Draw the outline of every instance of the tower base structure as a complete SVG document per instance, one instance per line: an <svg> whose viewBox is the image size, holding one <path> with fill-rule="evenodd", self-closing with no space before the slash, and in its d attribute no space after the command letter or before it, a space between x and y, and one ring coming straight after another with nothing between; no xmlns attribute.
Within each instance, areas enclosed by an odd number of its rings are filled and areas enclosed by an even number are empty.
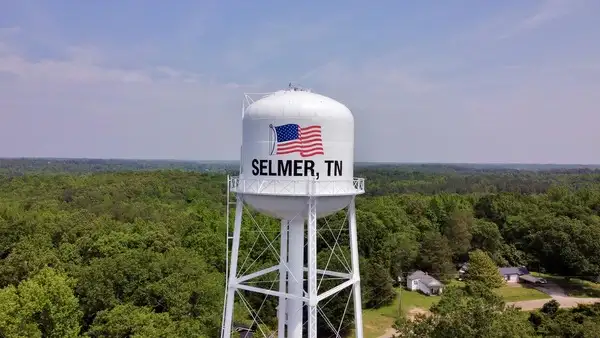
<svg viewBox="0 0 600 338"><path fill-rule="evenodd" d="M221 338L232 338L235 297L239 296L241 303L248 307L248 303L244 300L243 291L278 297L279 304L277 310L278 323L276 335L260 332L264 337L317 338L317 322L322 319L334 332L339 333L343 325L335 327L326 317L320 305L344 289L351 288L354 308L354 333L357 338L363 338L362 311L355 203L356 195L364 193L364 179L355 179L351 182L338 182L338 186L343 188L332 193L331 189L322 189L320 193L314 186L317 182L311 182L313 188L305 188L302 195L292 193L287 196L279 193L271 197L275 204L278 198L284 200L282 204L287 204L286 214L279 212L273 215L281 219L280 246L278 251L270 242L265 250L272 250L279 258L279 264L245 275L238 275L238 263L243 212L247 203L252 206L252 199L257 197L256 187L248 193L244 186L266 186L257 182L250 182L228 177L228 212L227 219L229 223L229 206L235 203L235 212L233 235L227 234L228 242L226 287ZM347 208L347 222L343 222L349 231L350 263L346 272L328 270L329 260L324 269L317 269L317 240L318 236L317 220L320 216L331 214ZM279 290L273 290L255 286L249 283L254 279L277 271L279 276ZM341 280L341 283L325 291L319 292L319 286L325 276ZM253 322L260 324L257 313L248 309ZM235 202L230 202L230 192L235 193ZM291 201L298 207L290 209ZM323 202L323 210L319 210L320 202ZM338 233L333 247L337 246ZM303 317L305 306L307 317ZM349 302L345 304L347 310ZM332 249L331 255L336 252ZM326 243L331 250L331 245ZM306 290L303 283L307 284Z"/></svg>

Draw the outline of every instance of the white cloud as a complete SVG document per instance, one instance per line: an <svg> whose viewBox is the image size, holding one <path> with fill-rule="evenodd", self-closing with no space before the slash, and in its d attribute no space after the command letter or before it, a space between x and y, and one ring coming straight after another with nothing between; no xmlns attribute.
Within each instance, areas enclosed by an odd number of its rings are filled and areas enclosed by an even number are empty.
<svg viewBox="0 0 600 338"><path fill-rule="evenodd" d="M527 29L533 29L538 27L545 23L556 19L568 14L572 6L576 1L570 0L546 0L541 7L538 12L528 17L520 23L517 27L518 30Z"/></svg>
<svg viewBox="0 0 600 338"><path fill-rule="evenodd" d="M14 36L18 34L20 31L20 27L0 27L0 55L10 53L14 51L14 49L10 42Z"/></svg>
<svg viewBox="0 0 600 338"><path fill-rule="evenodd" d="M518 66L478 67L462 72L452 72L452 68L465 66L446 62L441 57L439 64L429 65L393 54L359 65L347 64L341 61L329 63L308 73L306 77L316 83L318 88L349 104L354 110L357 123L357 153L369 159L385 158L418 161L481 162L525 162L598 163L595 147L600 143L600 135L595 131L600 120L596 112L600 99L596 93L600 90L600 81L590 78L589 71L575 70L571 66L549 58L539 65L524 64ZM451 76L440 76L440 66L446 68Z"/></svg>
<svg viewBox="0 0 600 338"><path fill-rule="evenodd" d="M479 19L479 23L472 29L468 30L457 36L450 38L453 43L467 44L477 42L480 44L495 43L499 40L503 40L516 37L532 31L539 30L557 23L569 16L574 16L577 14L585 13L593 2L589 0L539 0L522 2L519 6L508 7L497 11L493 16L489 17L484 16Z"/></svg>
<svg viewBox="0 0 600 338"><path fill-rule="evenodd" d="M20 32L20 27L16 26L12 26L14 27L0 27L0 38L5 38L16 34Z"/></svg>
<svg viewBox="0 0 600 338"><path fill-rule="evenodd" d="M453 37L439 37L439 43L402 49L390 41L390 51L379 56L363 52L360 58L333 57L320 52L319 46L336 33L336 21L311 27L279 26L251 39L233 40L221 50L214 50L232 69L245 71L259 79L249 84L240 83L240 77L214 77L175 66L175 62L131 63L140 53L136 48L108 50L92 43L62 48L59 58L32 59L18 48L14 40L29 41L18 29L0 30L0 156L112 157L202 159L234 159L238 156L241 129L240 116L242 93L276 90L286 85L287 81L273 85L282 76L296 77L300 84L344 102L354 111L356 119L356 160L469 162L478 161L548 162L598 162L595 147L600 141L595 125L600 124L595 111L600 102L596 94L600 89L600 83L590 75L597 64L593 51L582 57L576 48L563 55L546 54L534 64L516 57L509 60L493 54L498 50L480 48L481 36L462 39L456 46L448 46ZM539 28L560 14L532 16L526 29ZM289 68L273 69L264 62L272 57L279 61L289 56ZM486 37L496 36L507 26L505 22L486 30ZM512 16L513 24L527 17L521 14ZM511 39L496 43L507 49ZM305 50L311 53L293 55L296 50ZM322 65L311 69L313 63Z"/></svg>
<svg viewBox="0 0 600 338"><path fill-rule="evenodd" d="M108 69L76 59L67 61L45 60L37 62L31 62L17 55L6 56L0 57L0 72L15 75L20 83L27 82L63 83L76 84L90 84L100 82L115 83L144 82L151 82L152 80L148 75L141 71L129 71L117 69Z"/></svg>
<svg viewBox="0 0 600 338"><path fill-rule="evenodd" d="M528 31L540 28L542 26L570 14L584 4L584 0L544 0L534 13L528 15L524 18L521 19L514 24L505 32L499 36L500 39L504 39Z"/></svg>
<svg viewBox="0 0 600 338"><path fill-rule="evenodd" d="M92 46L74 46L65 51L66 59L45 59L33 61L12 49L6 49L0 56L0 156L117 157L148 158L228 159L237 152L240 138L239 109L243 91L253 91L256 86L231 83L221 83L197 74L164 66L145 69L126 69L102 64L102 50Z"/></svg>

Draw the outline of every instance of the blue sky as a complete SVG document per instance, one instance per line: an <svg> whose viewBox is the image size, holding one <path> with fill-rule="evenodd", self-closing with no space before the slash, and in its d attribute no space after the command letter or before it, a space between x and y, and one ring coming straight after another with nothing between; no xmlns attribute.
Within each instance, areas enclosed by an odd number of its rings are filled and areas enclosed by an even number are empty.
<svg viewBox="0 0 600 338"><path fill-rule="evenodd" d="M0 156L98 157L103 158L152 158L206 160L238 159L241 136L240 105L244 92L278 91L292 81L339 100L351 107L356 119L356 160L361 161L446 162L600 163L600 0L501 1L269 1L144 1L6 0L0 11Z"/></svg>

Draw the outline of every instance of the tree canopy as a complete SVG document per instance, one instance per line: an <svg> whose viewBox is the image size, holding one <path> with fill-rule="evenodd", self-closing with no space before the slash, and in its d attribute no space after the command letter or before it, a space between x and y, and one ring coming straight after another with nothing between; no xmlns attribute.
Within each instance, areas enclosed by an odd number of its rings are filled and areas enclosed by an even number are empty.
<svg viewBox="0 0 600 338"><path fill-rule="evenodd" d="M478 283L476 287L463 289L455 286L448 287L443 294L440 301L431 308L432 315L419 314L415 320L399 319L395 325L399 333L398 337L431 338L452 338L456 337L473 338L491 338L536 337L534 328L530 325L525 317L521 315L519 310L506 305L487 285Z"/></svg>
<svg viewBox="0 0 600 338"><path fill-rule="evenodd" d="M21 160L0 160L0 337L129 337L219 336L226 269L224 255L226 250L225 205L226 172L235 172L235 165L214 168L205 163L201 170L192 164L162 164L161 170L139 161L123 163L94 161L54 160L45 167L42 161ZM357 166L356 176L366 176L367 195L357 198L358 233L364 308L376 308L391 302L396 295L392 283L418 269L443 280L455 277L458 264L470 258L483 268L473 280L481 282L492 272L492 265L527 266L530 270L594 279L600 274L600 173L592 169L557 169L542 171L491 168L433 167L415 165L411 166ZM466 295L450 290L436 310L441 324L473 319L451 316L444 306L463 314L475 309L487 312L485 294L474 285ZM262 306L263 327L275 328L277 298L246 295L246 300L255 308ZM344 312L351 314L352 301L346 311L345 292L323 309L336 328ZM494 319L475 329L458 327L454 333L492 332L501 329L511 332L505 321ZM331 249L322 239L334 236L325 230L318 242L319 256L349 257L347 247ZM279 230L279 221L249 211L272 240ZM255 242L262 244L259 234L248 232L241 240L240 255L250 253ZM277 264L276 258L254 252L249 258L258 268ZM252 323L241 302L235 315L236 321ZM516 316L511 310L494 303L501 319ZM339 213L329 217L327 222L342 224L345 214ZM542 319L537 332L556 330ZM319 321L321 335L329 336L330 327ZM344 328L350 328L352 316L345 315ZM340 242L348 241L348 232L340 232ZM332 259L332 266L342 269L344 265ZM319 219L320 228L329 223Z"/></svg>
<svg viewBox="0 0 600 338"><path fill-rule="evenodd" d="M504 284L504 280L500 274L497 266L486 252L477 249L470 252L469 255L468 269L465 274L465 279L468 283L473 282L481 283L490 288L498 288Z"/></svg>

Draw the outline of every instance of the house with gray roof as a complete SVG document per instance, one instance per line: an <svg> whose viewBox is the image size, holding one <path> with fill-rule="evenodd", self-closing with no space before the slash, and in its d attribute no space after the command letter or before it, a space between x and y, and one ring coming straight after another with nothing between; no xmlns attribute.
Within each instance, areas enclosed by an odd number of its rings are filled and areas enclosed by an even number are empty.
<svg viewBox="0 0 600 338"><path fill-rule="evenodd" d="M523 266L524 267L502 267L498 268L500 275L509 283L515 283L519 282L521 276L525 275L529 275L529 272L527 268Z"/></svg>
<svg viewBox="0 0 600 338"><path fill-rule="evenodd" d="M498 268L499 274L503 277L506 282L511 283L516 283L520 282L537 284L539 283L543 284L547 282L545 279L537 277L531 275L526 267L522 266L520 267L502 267ZM468 270L468 262L463 264L459 265L459 280L462 280Z"/></svg>
<svg viewBox="0 0 600 338"><path fill-rule="evenodd" d="M444 285L439 281L425 272L418 270L410 274L407 278L407 288L412 291L419 291L427 295L438 295L442 292Z"/></svg>

